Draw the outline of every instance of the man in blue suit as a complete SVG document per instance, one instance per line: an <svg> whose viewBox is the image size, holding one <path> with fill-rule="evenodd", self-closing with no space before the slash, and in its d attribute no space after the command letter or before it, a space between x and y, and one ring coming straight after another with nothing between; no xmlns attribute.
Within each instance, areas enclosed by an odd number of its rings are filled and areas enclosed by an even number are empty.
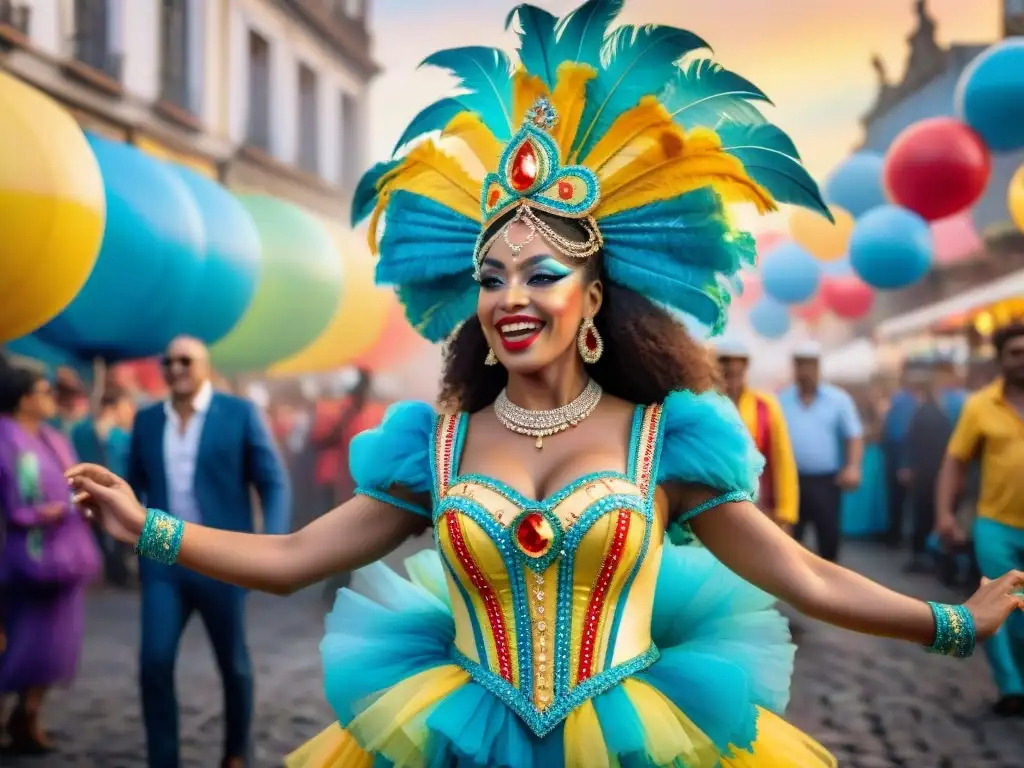
<svg viewBox="0 0 1024 768"><path fill-rule="evenodd" d="M208 351L199 340L182 336L170 344L162 362L170 399L139 411L133 427L127 479L141 500L185 520L227 530L250 532L256 529L250 491L254 486L262 503L264 533L283 534L289 531L290 495L286 475L270 435L253 403L212 390ZM150 768L177 768L179 761L178 710L174 684L175 664L181 634L193 612L198 612L207 629L223 680L225 699L224 768L243 768L250 751L250 729L253 706L253 675L245 638L245 591L179 568L144 560L139 563L142 590L141 690Z"/></svg>

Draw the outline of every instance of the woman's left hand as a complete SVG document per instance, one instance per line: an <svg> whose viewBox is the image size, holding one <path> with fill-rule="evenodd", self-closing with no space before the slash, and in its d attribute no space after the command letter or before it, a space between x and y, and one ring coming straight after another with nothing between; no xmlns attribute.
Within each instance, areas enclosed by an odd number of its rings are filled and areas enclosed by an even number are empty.
<svg viewBox="0 0 1024 768"><path fill-rule="evenodd" d="M1024 572L1015 570L1008 573L996 580L982 579L982 583L978 590L966 601L965 606L971 613L974 619L976 636L978 642L988 639L1000 628L1015 610L1024 610L1024 597L1020 591L1024 584Z"/></svg>

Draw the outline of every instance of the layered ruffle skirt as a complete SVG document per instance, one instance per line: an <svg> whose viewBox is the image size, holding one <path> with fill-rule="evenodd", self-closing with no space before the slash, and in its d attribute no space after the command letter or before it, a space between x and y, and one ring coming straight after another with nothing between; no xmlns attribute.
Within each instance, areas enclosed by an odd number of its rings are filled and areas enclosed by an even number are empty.
<svg viewBox="0 0 1024 768"><path fill-rule="evenodd" d="M322 645L326 695L340 721L287 757L288 768L688 768L817 768L837 763L820 745L780 718L788 702L794 652L786 619L772 608L774 599L735 576L703 548L665 546L655 601L651 635L662 654L652 666L579 706L550 734L538 738L504 702L477 683L450 657L455 631L440 559L430 550L407 560L408 581L380 563L357 573L351 589L340 590Z"/></svg>

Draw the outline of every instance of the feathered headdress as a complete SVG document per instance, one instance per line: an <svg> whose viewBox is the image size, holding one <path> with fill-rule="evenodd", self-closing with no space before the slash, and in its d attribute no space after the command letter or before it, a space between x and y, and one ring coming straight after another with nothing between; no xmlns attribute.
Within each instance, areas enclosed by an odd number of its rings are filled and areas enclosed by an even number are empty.
<svg viewBox="0 0 1024 768"><path fill-rule="evenodd" d="M728 281L755 259L754 238L731 227L724 206L737 202L751 203L762 213L775 210L778 202L800 205L832 217L788 136L765 119L754 103L769 101L755 85L695 53L709 46L692 32L661 25L611 27L624 0L589 0L562 19L526 3L511 10L505 27L519 21L518 65L502 50L477 46L439 51L423 63L446 69L460 80L461 92L430 105L416 116L395 147L395 158L368 170L357 187L353 202L353 224L370 217L369 246L380 255L376 281L395 286L411 323L430 341L441 341L474 312L478 287L474 275L477 260L488 245L481 237L492 222L512 211L547 238L554 236L532 211L548 211L581 220L592 239L569 254L584 257L604 246L606 274L611 281L690 315L713 329L722 328L731 295ZM437 131L440 137L412 142Z"/></svg>

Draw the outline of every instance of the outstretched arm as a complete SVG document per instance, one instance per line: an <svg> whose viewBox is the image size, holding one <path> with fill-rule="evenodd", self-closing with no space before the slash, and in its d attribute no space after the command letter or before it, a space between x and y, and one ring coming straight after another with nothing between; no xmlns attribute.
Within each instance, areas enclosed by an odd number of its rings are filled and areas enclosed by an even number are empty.
<svg viewBox="0 0 1024 768"><path fill-rule="evenodd" d="M363 495L359 495L296 532L285 535L264 535L233 532L188 523L184 525L176 562L212 578L247 588L278 594L288 594L337 572L353 570L376 560L393 550L407 538L424 530L428 524L425 518L382 501ZM139 540L147 515L126 482L104 468L87 464L74 467L68 472L75 494L75 501L94 514L99 514L106 529L116 540L135 545ZM389 489L389 493L398 500L430 504L428 500L405 494L399 489Z"/></svg>
<svg viewBox="0 0 1024 768"><path fill-rule="evenodd" d="M854 572L819 558L786 535L749 502L724 503L690 520L691 528L706 548L739 576L791 605L808 616L857 632L906 640L928 647L935 640L936 628L931 608L924 602L893 591ZM1024 599L1010 595L1014 587L1024 583L1024 574L1017 572L1007 576L1002 595L994 585L984 586L968 605L974 615L979 639L984 639L997 629L1012 610L1024 606ZM692 508L718 494L701 489L688 492L688 508Z"/></svg>

